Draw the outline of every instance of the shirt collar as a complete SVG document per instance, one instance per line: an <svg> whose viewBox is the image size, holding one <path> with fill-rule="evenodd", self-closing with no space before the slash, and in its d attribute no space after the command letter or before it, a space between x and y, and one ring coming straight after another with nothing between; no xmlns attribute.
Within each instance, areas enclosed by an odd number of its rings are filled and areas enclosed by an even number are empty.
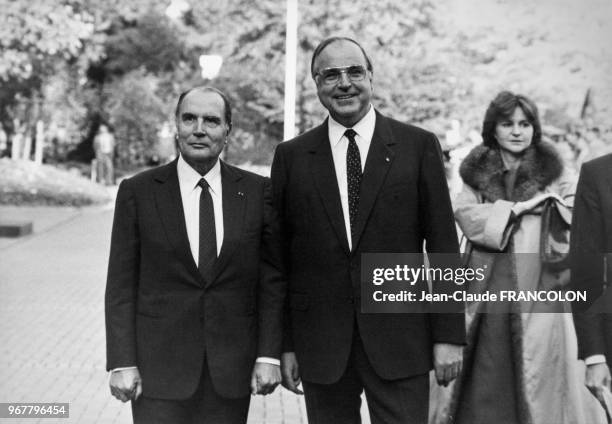
<svg viewBox="0 0 612 424"><path fill-rule="evenodd" d="M177 170L180 188L182 192L188 193L194 190L202 177L206 180L213 194L221 195L221 173L220 160L218 159L213 167L203 177L185 161L181 154L179 156L177 163Z"/></svg>
<svg viewBox="0 0 612 424"><path fill-rule="evenodd" d="M360 121L355 124L352 128L357 134L359 136L366 140L370 141L373 135L376 119L375 110L370 103L369 109L365 116ZM339 143L348 127L346 127L339 123L330 115L328 118L328 129L329 137L332 147L334 147Z"/></svg>

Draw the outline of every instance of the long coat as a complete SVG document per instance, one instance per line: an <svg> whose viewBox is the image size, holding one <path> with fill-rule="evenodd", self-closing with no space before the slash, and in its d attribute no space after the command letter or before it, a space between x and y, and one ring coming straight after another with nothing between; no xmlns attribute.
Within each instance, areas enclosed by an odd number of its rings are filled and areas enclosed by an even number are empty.
<svg viewBox="0 0 612 424"><path fill-rule="evenodd" d="M574 178L564 171L562 164L552 145L542 142L529 148L517 171L513 192L508 199L504 182L504 166L498 149L476 146L461 164L460 173L465 185L454 202L455 217L459 226L471 245L470 266L485 269L485 281L474 284L473 291L485 291L491 284L490 276L502 251L508 253L511 259L507 263L513 268L501 274L511 277L512 281L496 282L496 286L510 287L519 290L547 290L559 288L566 284L569 277L568 271L553 272L543 268L539 258L542 204L517 219L510 210L515 202L528 200L544 193L556 193L564 200L558 204L562 217L570 224L574 193ZM537 310L549 313L522 313L514 309L510 314L510 325L516 385L515 390L517 396L519 424L551 424L598 423L603 417L581 380L581 369L577 360L576 337L568 304L552 303L545 306L539 301ZM479 314L475 313L479 305L470 305L466 319L468 343L464 359L464 371L449 390L441 389L435 396L439 402L433 409L433 423L451 423L456 415L461 393L473 367L478 367L478 363L471 363L478 336ZM495 405L482 405L481 408L495 408ZM502 390L505 388L482 388L486 390Z"/></svg>

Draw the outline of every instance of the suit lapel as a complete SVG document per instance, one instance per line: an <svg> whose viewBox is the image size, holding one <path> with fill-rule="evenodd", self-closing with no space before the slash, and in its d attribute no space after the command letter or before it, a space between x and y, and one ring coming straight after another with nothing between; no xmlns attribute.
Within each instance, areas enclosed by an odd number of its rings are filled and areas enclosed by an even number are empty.
<svg viewBox="0 0 612 424"><path fill-rule="evenodd" d="M348 255L349 249L339 190L328 133L327 120L313 132L312 137L316 142L310 151L311 157L311 162L310 167L315 185L318 192L321 197L324 207L335 233Z"/></svg>
<svg viewBox="0 0 612 424"><path fill-rule="evenodd" d="M156 183L155 194L156 206L168 239L171 245L175 250L180 261L183 262L198 284L203 286L203 280L197 268L197 264L194 262L189 243L186 227L183 207L178 179L176 159L164 168L160 174L154 177Z"/></svg>
<svg viewBox="0 0 612 424"><path fill-rule="evenodd" d="M210 285L227 265L243 233L246 201L247 194L241 183L242 175L231 167L221 162L222 194L223 221L224 231L223 242L220 253L215 264L212 276L206 282L206 286Z"/></svg>
<svg viewBox="0 0 612 424"><path fill-rule="evenodd" d="M386 118L377 112L375 128L366 161L361 187L359 205L356 223L356 237L352 242L353 252L355 252L364 229L381 187L394 160L394 152L388 147L395 144Z"/></svg>

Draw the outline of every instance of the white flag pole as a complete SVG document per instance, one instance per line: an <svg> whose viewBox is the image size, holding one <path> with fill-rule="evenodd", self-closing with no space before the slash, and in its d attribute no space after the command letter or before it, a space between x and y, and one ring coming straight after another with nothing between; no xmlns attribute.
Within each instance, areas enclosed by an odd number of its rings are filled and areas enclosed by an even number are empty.
<svg viewBox="0 0 612 424"><path fill-rule="evenodd" d="M289 140L295 136L296 81L297 53L298 0L286 0L287 11L286 28L286 57L285 76L284 119L284 140Z"/></svg>

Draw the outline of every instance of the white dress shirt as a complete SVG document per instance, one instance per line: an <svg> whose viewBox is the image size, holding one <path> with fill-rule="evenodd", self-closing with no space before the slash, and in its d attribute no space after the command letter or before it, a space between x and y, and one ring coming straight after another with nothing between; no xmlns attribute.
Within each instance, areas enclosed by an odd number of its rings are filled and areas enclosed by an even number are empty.
<svg viewBox="0 0 612 424"><path fill-rule="evenodd" d="M345 226L349 247L352 251L352 243L350 225L346 160L346 156L349 142L347 138L344 134L348 128L339 123L329 116L328 121L328 132L339 190ZM355 140L359 150L360 154L362 172L363 172L374 131L376 120L376 115L373 107L370 105L369 112L358 122L352 128L356 133Z"/></svg>
<svg viewBox="0 0 612 424"><path fill-rule="evenodd" d="M209 186L208 190L211 195L213 204L215 221L217 256L219 255L223 243L224 231L222 201L222 190L220 161L218 160L208 173L202 176L188 164L180 154L177 164L177 170L180 190L186 227L191 252L197 266L198 263L199 253L199 207L200 197L202 189L198 184L201 178L205 179Z"/></svg>

